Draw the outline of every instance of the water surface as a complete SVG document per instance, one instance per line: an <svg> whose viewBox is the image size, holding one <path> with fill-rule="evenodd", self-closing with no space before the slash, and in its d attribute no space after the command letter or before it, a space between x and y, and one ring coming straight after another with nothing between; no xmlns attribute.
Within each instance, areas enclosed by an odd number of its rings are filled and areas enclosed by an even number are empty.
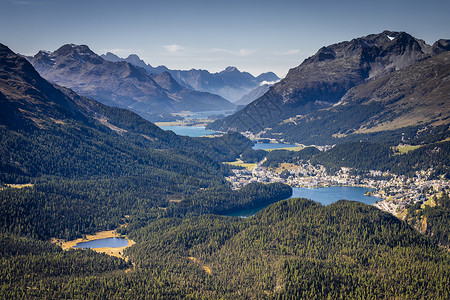
<svg viewBox="0 0 450 300"><path fill-rule="evenodd" d="M307 198L324 205L328 205L342 199L356 201L371 205L378 201L383 200L373 196L366 196L365 191L373 191L373 189L361 187L334 186L332 187L310 188L305 188L293 187L293 195L289 198ZM229 216L249 217L255 215L259 211L274 203L270 203L268 204L257 208L235 212L227 215Z"/></svg>
<svg viewBox="0 0 450 300"><path fill-rule="evenodd" d="M118 248L128 246L128 240L124 238L103 238L105 239L100 239L84 242L77 243L73 248L81 248L85 249L90 248L104 248L102 247Z"/></svg>

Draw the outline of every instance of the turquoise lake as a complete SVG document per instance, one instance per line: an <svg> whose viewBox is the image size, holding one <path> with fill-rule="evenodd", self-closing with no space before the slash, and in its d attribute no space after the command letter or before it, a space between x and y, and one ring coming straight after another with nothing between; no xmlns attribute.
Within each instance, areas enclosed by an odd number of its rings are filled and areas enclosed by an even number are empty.
<svg viewBox="0 0 450 300"><path fill-rule="evenodd" d="M118 248L128 246L128 240L124 238L106 238L104 239L99 239L86 242L81 242L76 244L73 248L80 248L84 249L93 248L101 248L105 247Z"/></svg>
<svg viewBox="0 0 450 300"><path fill-rule="evenodd" d="M355 201L362 202L366 204L371 205L378 201L383 200L373 196L366 196L365 193L367 191L373 191L373 189L361 187L334 186L332 187L310 188L303 188L293 187L293 193L291 198L306 198L320 203L324 205L328 205L342 199ZM254 215L259 211L274 203L271 203L264 206L248 210L244 210L232 213L226 215L230 216L249 217Z"/></svg>

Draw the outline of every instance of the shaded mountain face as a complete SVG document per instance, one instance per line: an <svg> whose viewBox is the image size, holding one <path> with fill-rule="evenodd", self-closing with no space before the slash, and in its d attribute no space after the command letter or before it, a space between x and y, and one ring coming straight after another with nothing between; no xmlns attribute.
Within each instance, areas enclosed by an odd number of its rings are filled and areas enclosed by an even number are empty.
<svg viewBox="0 0 450 300"><path fill-rule="evenodd" d="M329 107L338 102L345 93L353 87L406 67L443 51L449 46L445 40L436 43L432 46L403 32L394 32L386 31L379 34L374 34L321 48L315 55L307 59L299 66L290 70L286 77L270 89L265 95L253 102L244 109L224 119L216 121L210 127L217 130L229 130L250 131L254 133L264 132L268 128L274 127L283 120L300 115L306 115L319 109Z"/></svg>
<svg viewBox="0 0 450 300"><path fill-rule="evenodd" d="M169 72L179 84L189 89L216 94L232 102L239 101L245 95L257 87L265 81L270 82L274 82L280 79L275 73L271 72L263 73L256 77L247 72L242 72L234 67L228 67L223 71L216 73L211 73L206 70L190 69L192 70L170 70L164 66L153 67L149 64L147 64L136 55L132 54L125 58L121 58L109 52L101 56L106 60L115 62L120 61L125 61L136 66L143 68L151 74L159 74L165 72Z"/></svg>
<svg viewBox="0 0 450 300"><path fill-rule="evenodd" d="M76 104L65 94L41 77L37 71L33 68L27 60L15 54L7 47L0 44L0 127L5 127L11 129L42 128L46 127L48 123L53 123L60 119L75 118L84 119L83 114L76 108ZM48 116L45 118L41 117L44 115Z"/></svg>
<svg viewBox="0 0 450 300"><path fill-rule="evenodd" d="M171 119L170 113L188 110L196 111L230 109L235 107L226 100L215 95L203 94L180 87L174 88L178 91L183 90L183 93L175 94L163 88L143 69L123 61L114 62L105 60L90 50L87 46L70 44L63 46L54 52L41 51L29 60L40 74L49 81L72 89L80 94L97 100L108 105L129 109L152 121ZM198 94L198 101L194 100Z"/></svg>

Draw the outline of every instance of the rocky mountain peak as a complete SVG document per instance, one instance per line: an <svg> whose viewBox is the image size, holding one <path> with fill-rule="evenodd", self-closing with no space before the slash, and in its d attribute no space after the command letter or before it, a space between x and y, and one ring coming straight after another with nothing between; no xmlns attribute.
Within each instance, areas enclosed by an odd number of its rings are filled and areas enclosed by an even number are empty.
<svg viewBox="0 0 450 300"><path fill-rule="evenodd" d="M84 45L66 44L57 49L54 53L57 57L68 58L77 60L81 62L86 62L94 64L100 64L104 62L102 58L93 52L88 46Z"/></svg>
<svg viewBox="0 0 450 300"><path fill-rule="evenodd" d="M141 67L145 69L146 68L154 68L150 65L145 63L138 55L134 54L131 54L124 60L136 66Z"/></svg>
<svg viewBox="0 0 450 300"><path fill-rule="evenodd" d="M450 51L450 40L448 39L441 39L437 41L432 45L432 53L435 55L443 52Z"/></svg>
<svg viewBox="0 0 450 300"><path fill-rule="evenodd" d="M305 115L317 110L337 103L346 92L353 87L407 67L448 49L450 43L445 40L438 41L433 47L405 32L384 31L381 33L373 34L322 47L312 56L295 68L290 69L286 77L276 84L265 94L234 115L218 121L212 124L211 129L226 130L234 127L228 124L241 117L245 119L245 114L251 115L261 111L263 107L268 107L268 103L277 108L280 117L265 120L251 128L238 128L238 130L263 130L274 126L279 123L280 119L287 119L293 116Z"/></svg>
<svg viewBox="0 0 450 300"><path fill-rule="evenodd" d="M240 72L236 67L232 66L228 66L226 69L219 73L229 72L227 73L236 72Z"/></svg>

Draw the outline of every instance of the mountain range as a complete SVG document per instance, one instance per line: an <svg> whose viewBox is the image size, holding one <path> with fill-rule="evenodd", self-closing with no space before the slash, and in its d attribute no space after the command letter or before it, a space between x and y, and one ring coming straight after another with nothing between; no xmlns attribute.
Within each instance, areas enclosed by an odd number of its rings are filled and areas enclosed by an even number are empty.
<svg viewBox="0 0 450 300"><path fill-rule="evenodd" d="M116 62L121 61L125 61L136 66L143 68L151 74L158 74L164 72L169 72L176 81L181 85L189 89L206 92L219 95L233 103L238 101L245 95L266 82L274 82L279 80L278 76L272 72L263 73L256 77L247 72L241 72L235 67L228 67L223 71L215 73L211 73L206 70L193 69L189 70L170 70L164 66L153 67L145 62L133 53L126 58L121 58L109 52L101 56L106 60Z"/></svg>
<svg viewBox="0 0 450 300"><path fill-rule="evenodd" d="M169 113L184 111L201 111L233 109L233 104L219 96L208 93L191 90L179 85L175 80L171 79L169 73L162 73L158 75L150 74L143 69L127 62L123 61L112 62L104 59L90 50L88 46L82 45L67 44L53 52L41 51L34 56L28 58L37 71L46 79L59 85L67 87L72 89L81 95L95 99L107 105L130 109L145 118L153 121L174 119Z"/></svg>
<svg viewBox="0 0 450 300"><path fill-rule="evenodd" d="M253 143L238 133L211 138L189 138L165 131L129 110L108 106L44 79L27 60L0 43L0 299L144 299L150 297L161 299L310 299L449 298L450 252L439 247L435 240L426 238L406 223L375 207L352 201L342 200L327 206L305 199L287 199L271 205L249 218L216 215L288 198L292 192L290 187L279 182L270 184L251 183L239 190L232 190L224 177L232 172L223 161L235 161L242 153L250 151ZM448 91L448 51L355 87L347 92L352 97L342 97L335 108L363 106L386 101L382 111L390 112L388 104L435 93L438 107L446 107ZM60 243L101 231L114 231L136 242L115 257L89 250L71 249L64 251ZM447 240L449 197L443 196L433 200L437 209L422 216L429 231ZM184 91L166 71L151 77L154 86L170 94ZM71 58L85 61L73 65L73 74L91 58L90 64L105 64L94 56L75 55ZM117 72L124 66L129 69L129 77L147 79L138 68L118 61ZM445 155L444 147L432 147L427 150ZM357 159L366 165L366 155ZM347 144L353 158L352 144ZM359 153L368 153L360 147ZM375 143L370 148L379 149Z"/></svg>
<svg viewBox="0 0 450 300"><path fill-rule="evenodd" d="M427 125L448 124L448 74L439 65L447 62L446 53L434 60L429 58L450 50L450 40L440 40L430 46L423 41L403 32L385 31L379 34L374 34L324 47L297 67L290 70L286 77L270 88L268 92L238 112L211 124L209 128L223 131L232 130L245 131L264 137L283 137L291 142L310 143L337 143L347 140L347 136L357 139L357 135L363 133L398 130L405 127L416 126L422 121L416 131L423 130ZM417 63L421 64L412 69L402 70ZM377 103L378 107L376 113L373 103ZM427 110L433 112L421 117ZM433 73L435 68L441 71Z"/></svg>

